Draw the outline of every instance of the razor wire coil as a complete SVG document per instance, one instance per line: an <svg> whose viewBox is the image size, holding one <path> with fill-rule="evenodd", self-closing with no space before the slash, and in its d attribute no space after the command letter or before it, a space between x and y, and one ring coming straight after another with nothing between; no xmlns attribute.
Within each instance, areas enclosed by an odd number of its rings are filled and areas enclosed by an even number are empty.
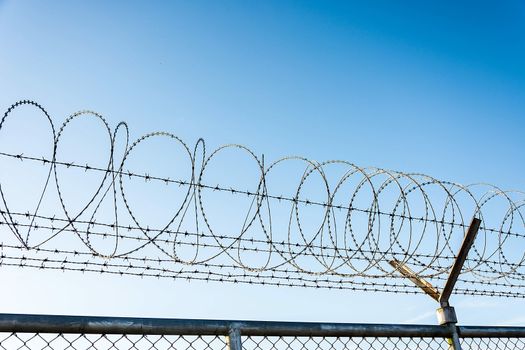
<svg viewBox="0 0 525 350"><path fill-rule="evenodd" d="M103 116L90 110L71 114L58 128L44 108L34 101L15 102L5 113L0 123L0 141L14 111L21 106L30 106L41 112L50 127L51 149L49 157L0 150L0 161L10 160L44 166L48 172L35 209L17 210L11 206L5 185L0 182L0 233L10 232L12 237L2 239L0 265L11 266L84 271L241 283L324 288L342 288L394 292L418 291L404 282L387 261L395 259L415 270L419 276L442 284L455 258L457 245L472 216L480 217L482 225L461 277L464 288L458 288L457 293L523 297L525 252L518 244L525 237L524 192L505 191L491 185L462 185L420 174L359 167L349 162L336 160L319 162L300 157L285 157L270 163L245 146L232 144L219 147L207 153L205 141L200 138L192 148L177 136L166 132L149 133L131 142L127 124L121 122L113 130ZM104 166L65 160L61 155L64 133L80 118L90 118L97 121L110 141ZM150 226L142 221L128 194L132 180L176 186L179 200L166 224ZM159 137L176 145L188 168L186 178L156 176L153 169L133 171L127 167L136 150ZM257 176L249 190L217 183L209 175L222 154L232 151L240 157L248 157ZM73 209L66 200L63 185L67 180L63 172L68 169L101 175L101 180L80 209ZM242 227L224 230L214 223L211 197L215 192L248 202L246 210L235 213ZM286 185L288 195L275 193L273 174L293 163L300 164L296 186ZM44 199L55 189L57 205L52 215L43 214ZM111 221L97 219L103 211L106 216L111 212ZM335 178L331 173L333 168L343 169ZM111 242L99 248L99 239ZM320 219L315 225L311 223L313 216ZM313 199L306 194L313 187ZM124 145L118 154L117 143ZM127 258L128 265L119 262ZM191 229L185 228L191 220ZM61 239L69 241L66 247ZM65 260L56 259L60 254Z"/></svg>

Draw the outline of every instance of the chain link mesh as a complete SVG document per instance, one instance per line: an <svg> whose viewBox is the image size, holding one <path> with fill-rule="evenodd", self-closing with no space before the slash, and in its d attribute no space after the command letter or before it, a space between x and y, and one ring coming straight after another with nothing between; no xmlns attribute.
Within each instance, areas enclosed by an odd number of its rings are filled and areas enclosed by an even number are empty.
<svg viewBox="0 0 525 350"><path fill-rule="evenodd" d="M512 350L525 349L525 338L468 338L461 340L462 348L465 350Z"/></svg>
<svg viewBox="0 0 525 350"><path fill-rule="evenodd" d="M207 350L224 350L228 349L226 337L201 335L194 336L182 335L137 335L115 334L79 334L35 333L0 333L0 350L81 350L85 349L108 350L166 350L170 349ZM428 337L304 337L288 336L284 337L270 336L242 336L242 350L449 350L449 345L445 339ZM525 349L525 338L465 338L461 340L463 350L517 350Z"/></svg>
<svg viewBox="0 0 525 350"><path fill-rule="evenodd" d="M243 349L246 350L405 350L412 349L439 350L448 350L448 345L444 339L434 338L425 338L377 337L279 337L252 336L243 338Z"/></svg>
<svg viewBox="0 0 525 350"><path fill-rule="evenodd" d="M90 349L103 350L129 350L133 349L142 350L160 350L177 349L200 350L221 350L226 349L226 342L225 338L220 336L152 335L96 334L61 334L39 333L0 333L0 349L5 350L76 350Z"/></svg>

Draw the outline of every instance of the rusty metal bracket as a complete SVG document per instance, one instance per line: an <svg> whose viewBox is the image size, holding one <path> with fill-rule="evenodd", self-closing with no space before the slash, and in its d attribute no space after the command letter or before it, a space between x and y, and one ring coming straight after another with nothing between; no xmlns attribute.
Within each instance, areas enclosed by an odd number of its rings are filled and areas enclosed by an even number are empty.
<svg viewBox="0 0 525 350"><path fill-rule="evenodd" d="M474 217L464 237L462 244L452 267L445 285L441 292L429 282L420 277L403 263L395 259L388 261L390 265L404 276L410 280L424 291L428 295L440 303L443 308L449 306L449 299L468 255L468 253L472 246L480 226L481 220L475 217Z"/></svg>
<svg viewBox="0 0 525 350"><path fill-rule="evenodd" d="M439 302L440 294L439 290L432 285L432 284L420 277L413 271L405 265L399 261L394 259L394 260L389 261L389 264L402 274L405 277L411 281L417 286L421 288L425 293L435 300Z"/></svg>

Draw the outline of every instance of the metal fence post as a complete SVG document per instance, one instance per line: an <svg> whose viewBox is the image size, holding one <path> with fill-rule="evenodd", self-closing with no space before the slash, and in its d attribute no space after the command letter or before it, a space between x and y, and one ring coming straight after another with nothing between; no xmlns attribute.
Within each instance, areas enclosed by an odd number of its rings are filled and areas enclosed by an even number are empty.
<svg viewBox="0 0 525 350"><path fill-rule="evenodd" d="M451 337L446 339L449 345L449 350L462 350L461 343L460 344L459 334L456 325L456 323L449 323L442 326L447 327L450 329Z"/></svg>
<svg viewBox="0 0 525 350"><path fill-rule="evenodd" d="M452 350L462 350L460 342L459 335L457 329L456 324L452 324L450 325L452 332L452 339L451 337L452 342L451 346Z"/></svg>
<svg viewBox="0 0 525 350"><path fill-rule="evenodd" d="M438 309L437 312L437 316L439 324L444 327L448 327L451 337L446 339L449 345L449 350L462 350L456 325L457 323L457 319L454 308L450 306L445 306Z"/></svg>
<svg viewBox="0 0 525 350"><path fill-rule="evenodd" d="M466 233L445 285L439 297L441 308L437 310L437 317L440 324L450 327L452 338L450 338L450 350L462 350L456 325L457 319L454 308L449 305L449 300L467 257L470 250L473 244L480 226L481 220L475 217L474 216Z"/></svg>
<svg viewBox="0 0 525 350"><path fill-rule="evenodd" d="M388 262L391 266L419 287L428 295L440 303L441 307L437 311L438 322L445 327L449 327L452 338L446 338L451 350L461 350L459 336L456 325L457 319L454 308L450 306L449 300L467 257L475 239L481 223L480 219L473 217L470 225L464 237L462 244L451 269L446 283L441 292L436 288L432 284L420 277L403 263L395 259Z"/></svg>
<svg viewBox="0 0 525 350"><path fill-rule="evenodd" d="M231 327L228 332L228 336L226 337L227 349L228 350L242 350L242 342L240 330L238 327Z"/></svg>

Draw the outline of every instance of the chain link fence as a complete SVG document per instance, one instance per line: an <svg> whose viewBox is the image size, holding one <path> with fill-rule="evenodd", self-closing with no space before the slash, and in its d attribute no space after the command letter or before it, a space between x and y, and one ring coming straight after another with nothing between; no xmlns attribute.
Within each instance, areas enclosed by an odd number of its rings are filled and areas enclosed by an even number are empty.
<svg viewBox="0 0 525 350"><path fill-rule="evenodd" d="M122 350L135 349L153 349L157 350L180 349L205 350L222 350L227 348L227 342L224 337L214 336L172 336L132 335L105 335L29 333L5 333L0 336L0 349L20 349L43 350L51 349L56 350L87 349L107 350L116 349ZM248 350L347 350L364 350L382 349L387 350L421 349L432 350L448 350L448 344L442 339L433 338L361 337L250 337L242 337L242 348ZM488 349L480 345L471 349ZM504 346L500 349L509 349Z"/></svg>
<svg viewBox="0 0 525 350"><path fill-rule="evenodd" d="M0 314L0 349L5 350L64 350L68 349L125 350L131 349L142 350L186 349L193 350L443 350L453 349L449 339L454 331L459 334L462 350L525 350L525 327L484 327L460 326L453 330L450 326L378 324L308 323L278 322L238 321L129 318Z"/></svg>
<svg viewBox="0 0 525 350"><path fill-rule="evenodd" d="M374 349L389 350L422 349L435 350L448 350L448 345L444 339L434 338L402 337L266 337L244 337L242 343L243 349L250 350L335 350L372 350Z"/></svg>
<svg viewBox="0 0 525 350"><path fill-rule="evenodd" d="M105 350L116 349L120 350L129 349L156 349L160 350L177 349L210 350L221 350L226 349L226 343L224 337L216 336L191 336L151 335L101 334L97 335L93 334L19 333L14 332L0 334L0 349L10 350L13 349L50 350L95 349Z"/></svg>
<svg viewBox="0 0 525 350"><path fill-rule="evenodd" d="M503 337L501 338L478 338L462 339L462 349L467 350L504 350L525 349L525 338L507 338Z"/></svg>

